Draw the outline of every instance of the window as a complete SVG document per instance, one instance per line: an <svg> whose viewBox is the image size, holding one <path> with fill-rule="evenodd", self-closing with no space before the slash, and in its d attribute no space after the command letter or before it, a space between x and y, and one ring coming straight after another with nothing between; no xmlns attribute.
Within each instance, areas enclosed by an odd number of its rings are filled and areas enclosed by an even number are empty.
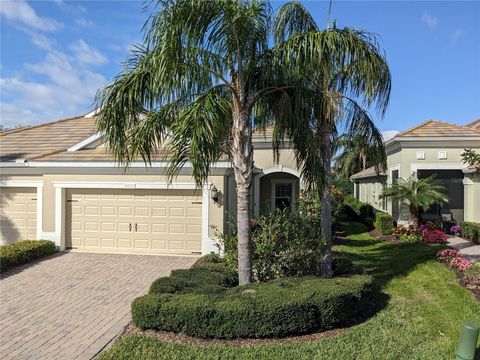
<svg viewBox="0 0 480 360"><path fill-rule="evenodd" d="M295 200L294 187L294 182L292 181L287 182L286 180L281 182L273 182L272 210L280 209L282 210L287 209L291 209L294 205Z"/></svg>

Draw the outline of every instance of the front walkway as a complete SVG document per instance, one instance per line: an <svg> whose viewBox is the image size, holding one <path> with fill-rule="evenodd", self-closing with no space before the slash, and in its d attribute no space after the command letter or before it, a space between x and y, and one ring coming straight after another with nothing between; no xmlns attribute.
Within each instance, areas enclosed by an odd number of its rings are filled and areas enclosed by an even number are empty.
<svg viewBox="0 0 480 360"><path fill-rule="evenodd" d="M6 273L0 281L0 359L91 359L122 331L130 320L130 304L134 298L147 292L150 284L156 278L169 275L172 269L190 267L197 259L192 257L104 254L69 252L60 254L36 263Z"/></svg>
<svg viewBox="0 0 480 360"><path fill-rule="evenodd" d="M480 261L480 245L464 239L459 237L453 236L454 237L449 237L448 242L448 246L458 250L460 254L463 257L470 260L474 262Z"/></svg>

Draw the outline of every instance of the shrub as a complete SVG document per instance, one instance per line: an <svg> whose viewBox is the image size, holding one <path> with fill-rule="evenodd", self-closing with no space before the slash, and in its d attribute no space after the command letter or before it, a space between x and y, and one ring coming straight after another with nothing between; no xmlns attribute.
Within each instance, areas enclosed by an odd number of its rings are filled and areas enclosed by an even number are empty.
<svg viewBox="0 0 480 360"><path fill-rule="evenodd" d="M252 273L256 281L268 281L279 277L311 275L320 273L320 250L322 243L320 232L320 218L315 206L306 204L295 214L277 211L273 214L265 214L255 220L255 225L252 231L252 251L253 255L252 264ZM223 246L225 255L225 263L231 271L236 271L238 264L238 256L236 231L231 235L218 233L216 234Z"/></svg>
<svg viewBox="0 0 480 360"><path fill-rule="evenodd" d="M206 263L219 263L223 262L223 259L219 254L215 253L212 252L212 253L202 256L199 260L199 262Z"/></svg>
<svg viewBox="0 0 480 360"><path fill-rule="evenodd" d="M26 240L6 245L0 247L0 271L4 271L16 266L28 263L36 259L53 254L56 250L56 246L54 242L45 240Z"/></svg>
<svg viewBox="0 0 480 360"><path fill-rule="evenodd" d="M375 211L372 205L368 204L369 203L364 203L358 200L353 196L345 196L343 199L343 210L345 213L349 213L349 220L358 221L363 223L372 230L375 216ZM350 209L357 215L355 217L350 210Z"/></svg>
<svg viewBox="0 0 480 360"><path fill-rule="evenodd" d="M466 221L461 223L461 236L471 240L476 243L480 243L480 223L472 222L468 222Z"/></svg>
<svg viewBox="0 0 480 360"><path fill-rule="evenodd" d="M209 294L205 292L175 293L152 293L136 299L132 304L132 318L134 325L142 329L152 329L179 332L202 338L251 338L282 337L294 334L302 334L344 325L369 313L375 305L375 300L371 277L367 275L356 275L351 277L327 279L316 277L284 278L265 283L258 283L240 287L226 288L223 293Z"/></svg>
<svg viewBox="0 0 480 360"><path fill-rule="evenodd" d="M399 236L399 239L400 243L415 243L420 242L421 238L420 235L416 234L413 234L409 235L407 234L403 234Z"/></svg>
<svg viewBox="0 0 480 360"><path fill-rule="evenodd" d="M424 243L431 244L446 244L447 242L448 236L443 232L439 230L424 230L422 234L422 239Z"/></svg>
<svg viewBox="0 0 480 360"><path fill-rule="evenodd" d="M151 284L149 294L168 294L181 293L210 292L215 293L223 291L226 288L236 286L238 282L237 274L229 270L222 263L214 263L212 264L205 264L195 265L189 269L185 269L173 270L169 277L163 277L156 280Z"/></svg>
<svg viewBox="0 0 480 360"><path fill-rule="evenodd" d="M378 230L384 235L387 235L391 233L394 227L393 219L390 214L384 212L378 211L377 211L375 215L375 218L374 227Z"/></svg>

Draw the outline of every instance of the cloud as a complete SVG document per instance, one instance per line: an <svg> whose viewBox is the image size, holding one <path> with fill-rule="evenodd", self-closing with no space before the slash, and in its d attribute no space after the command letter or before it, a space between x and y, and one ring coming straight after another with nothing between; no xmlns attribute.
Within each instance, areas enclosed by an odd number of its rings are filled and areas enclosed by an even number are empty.
<svg viewBox="0 0 480 360"><path fill-rule="evenodd" d="M9 20L36 30L51 32L56 30L62 26L62 23L46 17L39 17L33 8L23 0L18 0L14 1L8 0L3 0L0 7L0 14Z"/></svg>
<svg viewBox="0 0 480 360"><path fill-rule="evenodd" d="M382 131L382 136L385 142L391 139L399 133L399 131L395 130L389 130L385 131Z"/></svg>
<svg viewBox="0 0 480 360"><path fill-rule="evenodd" d="M98 65L104 64L108 61L105 56L102 55L99 51L94 48L90 46L82 39L70 45L70 49L73 51L78 62L85 64Z"/></svg>
<svg viewBox="0 0 480 360"><path fill-rule="evenodd" d="M33 32L29 35L31 35L31 40L33 44L42 49L48 50L52 50L55 44L55 40L53 40L40 33L35 33Z"/></svg>
<svg viewBox="0 0 480 360"><path fill-rule="evenodd" d="M438 23L438 19L430 14L426 11L425 10L421 18L422 22L424 22L427 26L429 29L433 29L437 27Z"/></svg>
<svg viewBox="0 0 480 360"><path fill-rule="evenodd" d="M76 20L75 18L75 23L80 26L87 28L91 28L94 27L94 22L90 20L88 20L84 18L77 18Z"/></svg>
<svg viewBox="0 0 480 360"><path fill-rule="evenodd" d="M27 125L88 112L91 108L97 90L106 84L106 80L104 76L91 70L92 63L79 61L81 59L85 60L85 53L89 49L94 55L99 52L81 40L73 45L74 50L81 44L79 52L72 51L71 55L50 47L43 60L34 64L25 64L22 72L11 77L5 78L0 78L0 86L2 90L2 101L0 105L0 115L2 119L2 125L6 126ZM94 62L98 62L95 55L91 58L86 58Z"/></svg>
<svg viewBox="0 0 480 360"><path fill-rule="evenodd" d="M465 33L464 29L460 28L458 28L453 32L452 37L452 43L455 44L465 35Z"/></svg>

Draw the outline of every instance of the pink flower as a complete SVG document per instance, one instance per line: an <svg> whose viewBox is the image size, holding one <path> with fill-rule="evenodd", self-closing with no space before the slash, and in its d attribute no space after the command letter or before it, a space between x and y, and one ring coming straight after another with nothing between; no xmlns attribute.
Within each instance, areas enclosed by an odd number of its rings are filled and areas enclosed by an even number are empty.
<svg viewBox="0 0 480 360"><path fill-rule="evenodd" d="M436 255L436 257L438 261L446 263L446 262L450 262L451 259L458 256L458 250L447 248L445 249L439 250Z"/></svg>
<svg viewBox="0 0 480 360"><path fill-rule="evenodd" d="M472 265L472 264L470 261L459 256L456 256L450 260L450 267L451 267L461 272L463 272L469 269Z"/></svg>

